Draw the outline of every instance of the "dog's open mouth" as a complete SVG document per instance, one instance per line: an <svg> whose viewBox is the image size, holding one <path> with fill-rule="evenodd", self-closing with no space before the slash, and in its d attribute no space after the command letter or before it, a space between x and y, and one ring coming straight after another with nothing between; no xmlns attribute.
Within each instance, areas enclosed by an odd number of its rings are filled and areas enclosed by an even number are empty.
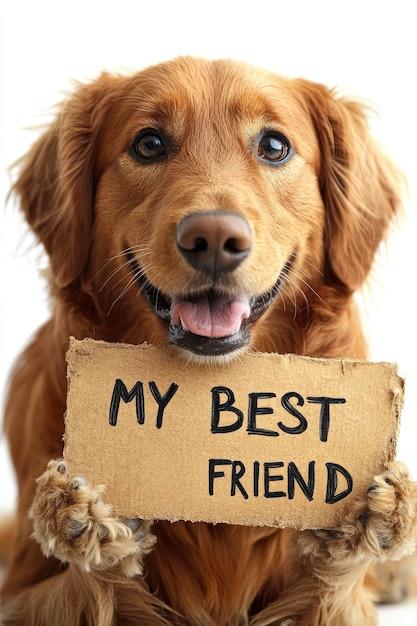
<svg viewBox="0 0 417 626"><path fill-rule="evenodd" d="M143 273L138 263L132 254L128 253L130 264L135 277L139 283L143 294L156 315L169 323L169 339L170 343L200 356L222 356L243 348L250 343L250 325L265 313L276 297L293 264L293 255L282 270L274 286L267 292L258 297L240 296L229 296L212 288L204 292L184 297L165 294L152 285Z"/></svg>

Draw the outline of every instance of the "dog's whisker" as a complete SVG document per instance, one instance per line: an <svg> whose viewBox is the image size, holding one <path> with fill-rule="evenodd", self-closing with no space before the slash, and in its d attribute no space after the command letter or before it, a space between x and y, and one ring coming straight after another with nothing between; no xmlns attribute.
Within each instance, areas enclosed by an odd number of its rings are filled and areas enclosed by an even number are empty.
<svg viewBox="0 0 417 626"><path fill-rule="evenodd" d="M287 307L285 297L284 299L285 290L283 287L279 292L279 297L281 300L283 307L283 311L285 312Z"/></svg>
<svg viewBox="0 0 417 626"><path fill-rule="evenodd" d="M297 316L297 298L295 286L294 282L290 279L289 281L289 285L291 288L293 296L293 300L292 300L294 308L293 319L295 320Z"/></svg>
<svg viewBox="0 0 417 626"><path fill-rule="evenodd" d="M302 287L290 278L289 281L294 291L297 290L301 293L302 297L308 306L308 299ZM310 286L304 281L300 281L303 283L308 287ZM313 289L312 291L315 293Z"/></svg>
<svg viewBox="0 0 417 626"><path fill-rule="evenodd" d="M291 286L291 282L289 280L286 285L283 285L281 289L281 293L286 296L293 306L295 309L295 301L291 295L287 287L290 286Z"/></svg>
<svg viewBox="0 0 417 626"><path fill-rule="evenodd" d="M300 272L297 267L297 271L293 270L292 270L291 274L293 275L301 281L321 302L324 302L322 298L318 292L311 286L311 284L302 278L302 272ZM307 298L304 293L300 286L299 288L303 293L305 297L306 298Z"/></svg>
<svg viewBox="0 0 417 626"><path fill-rule="evenodd" d="M291 280L291 278L290 277L289 282L293 290L294 296L296 298L295 294L296 290L300 292L303 299L306 305L307 312L309 312L309 302L307 297L303 289L295 282ZM295 306L295 317L297 313L297 299L296 299Z"/></svg>
<svg viewBox="0 0 417 626"><path fill-rule="evenodd" d="M322 277L324 276L323 272L315 265L312 263L307 259L303 259L303 263L304 263L309 266ZM300 267L299 269L301 269Z"/></svg>
<svg viewBox="0 0 417 626"><path fill-rule="evenodd" d="M92 280L95 280L101 272L105 270L108 265L119 258L125 256L129 249L129 248L126 249L119 252L113 256L106 259L102 266L99 268L95 275L94 275Z"/></svg>
<svg viewBox="0 0 417 626"><path fill-rule="evenodd" d="M109 283L118 273L122 271L127 267L129 266L129 262L127 260L124 264L118 267L110 274L102 285L99 289L100 294ZM116 288L123 279L126 276L122 276L111 288L112 290Z"/></svg>
<svg viewBox="0 0 417 626"><path fill-rule="evenodd" d="M119 253L112 257L107 259L93 277L92 280L93 281L97 279L98 275L106 269L110 263L123 256L123 253ZM105 281L99 289L99 294L114 276L116 274L120 271L125 267L126 263L123 264L123 265L116 268L113 271L106 279Z"/></svg>
<svg viewBox="0 0 417 626"><path fill-rule="evenodd" d="M125 295L130 289L133 285L138 284L139 279L144 275L144 271L140 268L131 275L127 283L122 290L118 297L114 299L107 313L107 317L109 317L114 307ZM121 269L124 269L130 265L130 261L127 261L111 275L108 280L115 276ZM123 281L126 276L122 276L112 288L113 290ZM143 287L142 285L139 291L142 291Z"/></svg>
<svg viewBox="0 0 417 626"><path fill-rule="evenodd" d="M93 282L98 278L99 274L105 270L112 261L112 259L107 259L103 264L92 277L91 280L91 282Z"/></svg>
<svg viewBox="0 0 417 626"><path fill-rule="evenodd" d="M136 282L135 277L131 277L128 283L124 288L117 298L114 299L107 313L107 317L109 317L114 307L124 296L129 290Z"/></svg>
<svg viewBox="0 0 417 626"><path fill-rule="evenodd" d="M145 249L144 256L150 255L150 251L146 250L144 246L138 245L133 247L125 249L116 255L107 260L103 266L100 271L112 261L119 259L117 258L125 257L128 253L132 253L133 250L137 252L137 251ZM99 293L103 291L103 290L108 284L117 274L125 269L130 266L131 260L126 260L123 264L113 270L113 271L107 278L100 288ZM124 278L124 275L112 286L112 290L115 289ZM146 272L141 268L140 274L144 274ZM140 278L139 272L137 276L137 278Z"/></svg>
<svg viewBox="0 0 417 626"><path fill-rule="evenodd" d="M119 300L124 297L131 287L138 284L138 280L142 275L142 270L141 272L137 272L132 275L127 285L123 289L117 298L113 301L111 306L107 314L108 317L112 310ZM148 280L145 280L140 286L137 292L137 295L141 294L150 284ZM118 284L122 281L120 280Z"/></svg>
<svg viewBox="0 0 417 626"><path fill-rule="evenodd" d="M320 296L307 281L302 278L301 274L308 276L308 274L303 272L298 267L295 271L292 267L291 270L285 277L285 281L281 287L281 291L287 295L288 299L292 302L294 309L294 320L297 315L297 304L296 289L300 292L304 301L306 305L307 313L309 313L310 307L309 303L308 298L302 287L294 280L293 281L292 275L296 278L302 283L316 295L318 299L323 300ZM286 284L291 286L293 297L291 297L288 291L285 287Z"/></svg>
<svg viewBox="0 0 417 626"><path fill-rule="evenodd" d="M137 292L137 296L142 293L148 288L152 286L150 282L146 277L146 272L150 266L143 268L141 267L134 271L127 285L123 289L119 295L113 302L109 310L108 315L110 314L115 305L129 290L134 284L139 285L139 288ZM121 279L117 284L121 283ZM157 291L157 299L159 293Z"/></svg>

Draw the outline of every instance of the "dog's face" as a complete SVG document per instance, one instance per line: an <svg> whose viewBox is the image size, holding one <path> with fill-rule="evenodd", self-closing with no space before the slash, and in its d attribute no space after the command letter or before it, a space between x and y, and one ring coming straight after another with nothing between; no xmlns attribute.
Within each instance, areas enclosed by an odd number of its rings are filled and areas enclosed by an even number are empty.
<svg viewBox="0 0 417 626"><path fill-rule="evenodd" d="M212 359L234 356L253 342L259 325L275 311L296 313L308 307L310 296L321 281L333 281L349 292L364 281L397 198L392 185L381 180L388 177L386 163L370 146L359 106L335 100L327 89L304 81L292 81L235 62L179 59L128 77L101 76L97 81L80 89L64 108L56 124L33 149L32 160L16 185L27 217L48 250L56 283L63 288L80 279L84 290L93 295L101 314L121 335L110 339L171 343L191 354ZM40 191L40 176L55 184L53 203L46 186ZM368 178L377 174L381 191Z"/></svg>
<svg viewBox="0 0 417 626"><path fill-rule="evenodd" d="M319 187L319 149L311 124L307 123L301 107L283 80L269 86L265 76L229 64L175 65L139 75L131 84L125 97L129 103L120 119L120 101L111 105L101 143L102 160L96 197L91 276L96 276L98 289L105 278L102 269L107 259L117 257L116 283L126 274L135 283L122 298L134 297L140 291L157 317L163 320L171 343L199 355L224 355L249 345L251 328L278 297L283 301L311 280L310 276L322 266L322 238L324 209ZM109 308L122 290L112 287Z"/></svg>

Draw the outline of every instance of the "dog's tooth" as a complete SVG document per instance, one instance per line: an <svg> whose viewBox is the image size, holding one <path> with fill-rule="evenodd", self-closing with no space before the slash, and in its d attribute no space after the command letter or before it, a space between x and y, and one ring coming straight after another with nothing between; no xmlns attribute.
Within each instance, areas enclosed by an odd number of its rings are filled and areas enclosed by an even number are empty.
<svg viewBox="0 0 417 626"><path fill-rule="evenodd" d="M181 315L179 316L181 327L182 325L183 330L188 331L189 331L189 330L183 320L181 316Z"/></svg>

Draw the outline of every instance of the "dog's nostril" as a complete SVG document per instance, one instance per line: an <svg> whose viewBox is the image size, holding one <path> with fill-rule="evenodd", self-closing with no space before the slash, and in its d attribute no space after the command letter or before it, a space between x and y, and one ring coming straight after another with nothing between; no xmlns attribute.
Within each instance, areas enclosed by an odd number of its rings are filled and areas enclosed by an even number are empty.
<svg viewBox="0 0 417 626"><path fill-rule="evenodd" d="M234 239L229 239L225 242L224 249L232 253L238 253L242 251L243 250L239 247L243 245L241 240L240 242L233 238Z"/></svg>
<svg viewBox="0 0 417 626"><path fill-rule="evenodd" d="M249 223L242 217L234 213L219 211L212 211L205 213L198 213L188 216L181 221L177 228L176 239L178 249L191 266L209 273L214 276L220 273L234 270L248 255L252 246L252 232Z"/></svg>
<svg viewBox="0 0 417 626"><path fill-rule="evenodd" d="M191 249L190 247L189 250L194 251L198 251L198 252L207 250L208 246L207 242L204 238L200 237L197 237L191 245ZM189 248L184 248L187 249Z"/></svg>

